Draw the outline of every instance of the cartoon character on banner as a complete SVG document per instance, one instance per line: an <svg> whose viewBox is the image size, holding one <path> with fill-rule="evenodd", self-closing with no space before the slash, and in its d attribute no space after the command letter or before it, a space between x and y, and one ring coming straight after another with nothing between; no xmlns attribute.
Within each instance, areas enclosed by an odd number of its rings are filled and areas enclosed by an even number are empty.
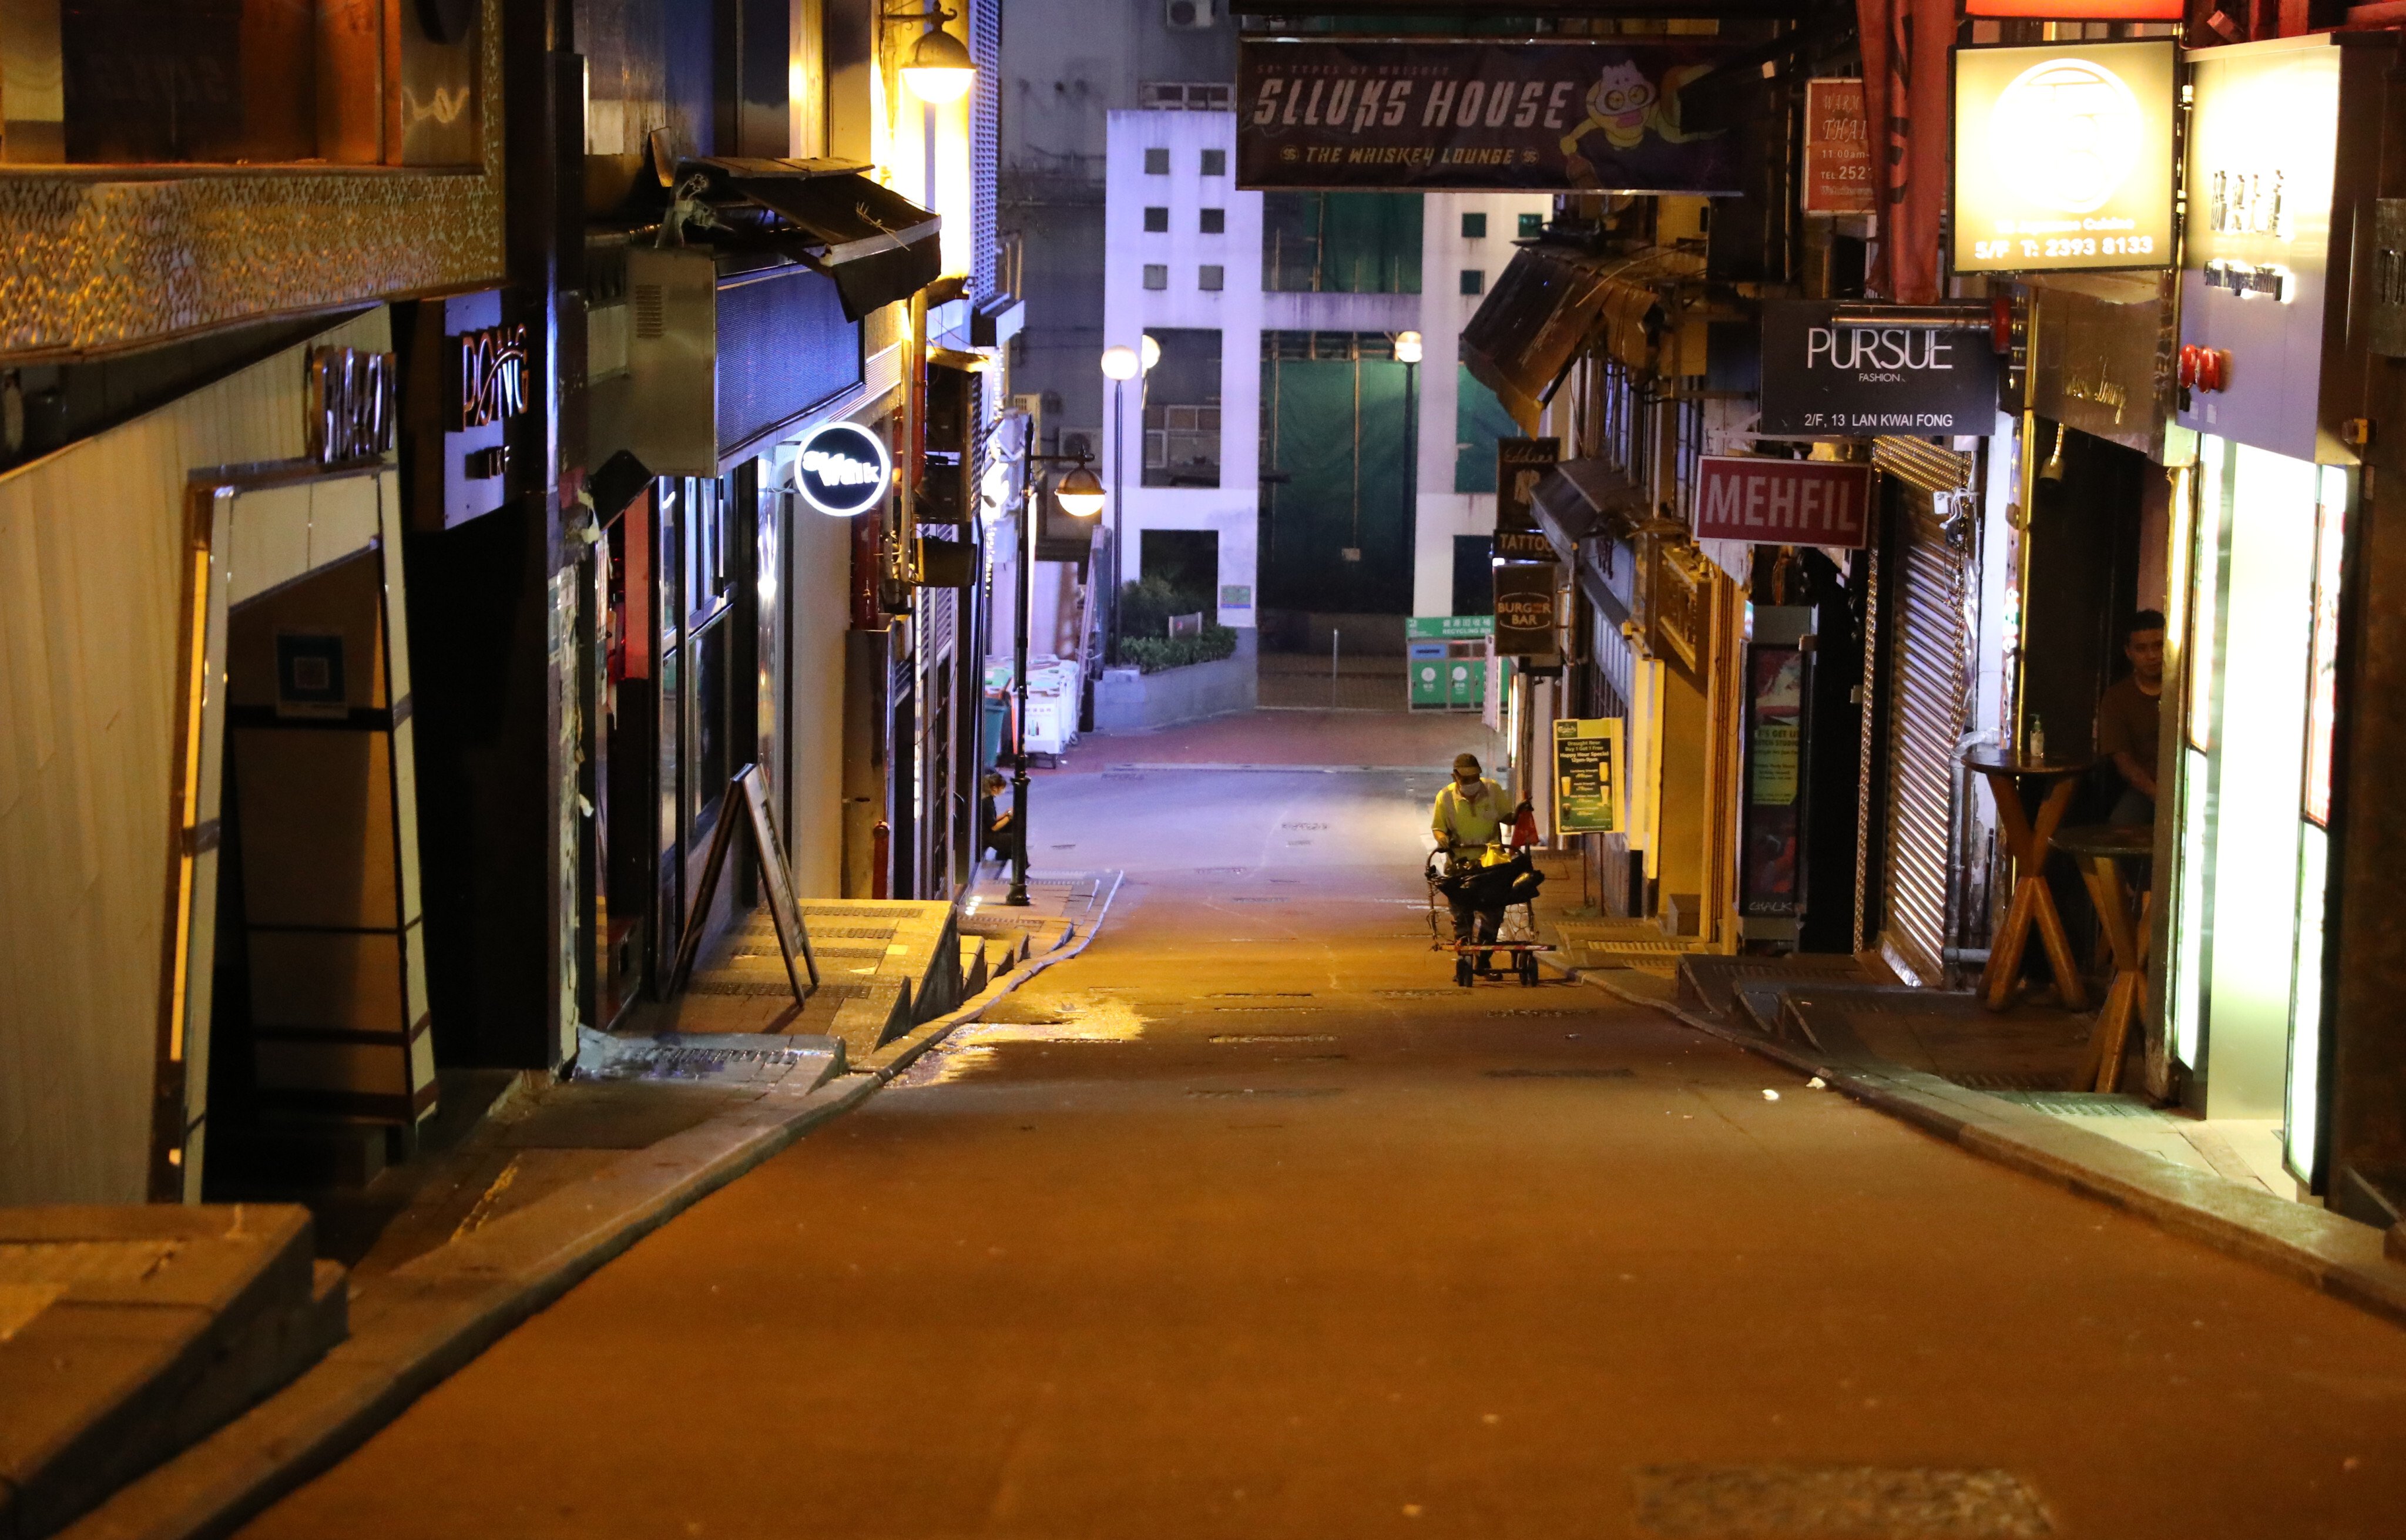
<svg viewBox="0 0 2406 1540"><path fill-rule="evenodd" d="M1708 71L1709 64L1678 65L1666 71L1659 87L1633 60L1623 59L1606 66L1586 97L1589 116L1560 141L1568 177L1576 185L1601 186L1593 162L1581 152L1581 142L1601 130L1608 147L1605 155L1637 148L1650 130L1667 143L1681 143L1711 135L1682 134L1678 123L1677 91L1684 83Z"/></svg>

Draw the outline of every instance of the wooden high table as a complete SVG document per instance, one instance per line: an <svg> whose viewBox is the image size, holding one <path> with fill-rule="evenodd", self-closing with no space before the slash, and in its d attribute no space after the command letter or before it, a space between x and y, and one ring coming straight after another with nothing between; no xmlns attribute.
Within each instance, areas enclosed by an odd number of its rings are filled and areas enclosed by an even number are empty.
<svg viewBox="0 0 2406 1540"><path fill-rule="evenodd" d="M2035 760L1988 746L1966 751L1960 762L1988 781L1995 803L2000 831L2017 879L2003 927L1993 947L1983 976L1982 994L1988 1010L2004 1010L2019 977L2031 929L2035 923L2054 972L2059 998L2069 1010L2086 1009L2086 996L2060 917L2045 880L2045 865L2058 827L2077 789L2080 778L2095 762L2092 756ZM2036 782L2045 787L2035 820L2025 812L2019 790L2023 781Z"/></svg>
<svg viewBox="0 0 2406 1540"><path fill-rule="evenodd" d="M2151 866L2154 839L2153 825L2132 826L2085 826L2060 830L2054 843L2077 860L2106 934L2115 966L2114 978L2093 1029L2084 1067L2074 1090L2117 1091L2130 1024L2143 1007L2151 893L2143 890L2134 912L2122 873L2124 862Z"/></svg>

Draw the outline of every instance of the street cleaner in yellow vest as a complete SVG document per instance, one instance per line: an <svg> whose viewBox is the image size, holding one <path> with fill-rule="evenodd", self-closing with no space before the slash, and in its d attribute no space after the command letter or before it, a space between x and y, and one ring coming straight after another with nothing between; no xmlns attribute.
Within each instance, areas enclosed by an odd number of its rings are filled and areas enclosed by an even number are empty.
<svg viewBox="0 0 2406 1540"><path fill-rule="evenodd" d="M1478 756L1465 752L1454 758L1451 783L1437 795L1432 813L1432 833L1439 849L1476 860L1483 851L1502 846L1514 816L1500 784L1485 777ZM1490 906L1458 888L1447 893L1457 943L1494 941L1501 925L1505 905L1499 901ZM1479 953L1477 964L1479 973L1491 973L1492 954Z"/></svg>

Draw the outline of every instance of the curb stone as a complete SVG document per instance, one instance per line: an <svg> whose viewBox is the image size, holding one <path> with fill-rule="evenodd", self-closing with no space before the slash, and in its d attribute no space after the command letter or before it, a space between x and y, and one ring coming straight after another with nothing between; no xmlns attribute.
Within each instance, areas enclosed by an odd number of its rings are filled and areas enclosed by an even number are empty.
<svg viewBox="0 0 2406 1540"><path fill-rule="evenodd" d="M1681 1024L1805 1076L1819 1076L1834 1090L1984 1159L2064 1188L2245 1262L2269 1268L2396 1325L2406 1325L2406 1267L2385 1257L2385 1234L2311 1205L2295 1203L2148 1155L2107 1137L1918 1071L1822 1059L1782 1042L1710 1021L1671 1002L1649 997L1586 972L1548 962L1547 968L1636 1006L1661 1011Z"/></svg>
<svg viewBox="0 0 2406 1540"><path fill-rule="evenodd" d="M441 1381L676 1215L790 1146L812 1129L858 1106L926 1052L1047 968L1079 954L1100 929L1122 880L1117 872L1086 919L954 1011L923 1024L886 1048L875 1068L834 1077L804 1093L776 1090L618 1160L601 1171L361 1287L350 1302L351 1335L291 1384L123 1488L56 1535L56 1540L212 1540L231 1533L352 1452Z"/></svg>

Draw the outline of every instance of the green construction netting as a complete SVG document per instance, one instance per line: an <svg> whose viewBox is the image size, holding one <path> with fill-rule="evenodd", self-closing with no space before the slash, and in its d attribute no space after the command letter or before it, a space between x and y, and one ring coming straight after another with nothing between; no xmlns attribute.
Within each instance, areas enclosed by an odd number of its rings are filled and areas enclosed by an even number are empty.
<svg viewBox="0 0 2406 1540"><path fill-rule="evenodd" d="M1419 193L1272 191L1264 194L1264 289L1270 291L1420 293L1422 198Z"/></svg>
<svg viewBox="0 0 2406 1540"><path fill-rule="evenodd" d="M1467 368L1458 366L1454 488L1457 493L1494 493L1497 489L1497 439L1522 437L1521 431L1492 389L1475 378Z"/></svg>
<svg viewBox="0 0 2406 1540"><path fill-rule="evenodd" d="M1271 360L1263 364L1264 472L1259 579L1263 607L1357 614L1409 614L1414 524L1406 507L1405 365L1369 359L1359 362ZM1360 560L1345 559L1348 547L1360 551Z"/></svg>

